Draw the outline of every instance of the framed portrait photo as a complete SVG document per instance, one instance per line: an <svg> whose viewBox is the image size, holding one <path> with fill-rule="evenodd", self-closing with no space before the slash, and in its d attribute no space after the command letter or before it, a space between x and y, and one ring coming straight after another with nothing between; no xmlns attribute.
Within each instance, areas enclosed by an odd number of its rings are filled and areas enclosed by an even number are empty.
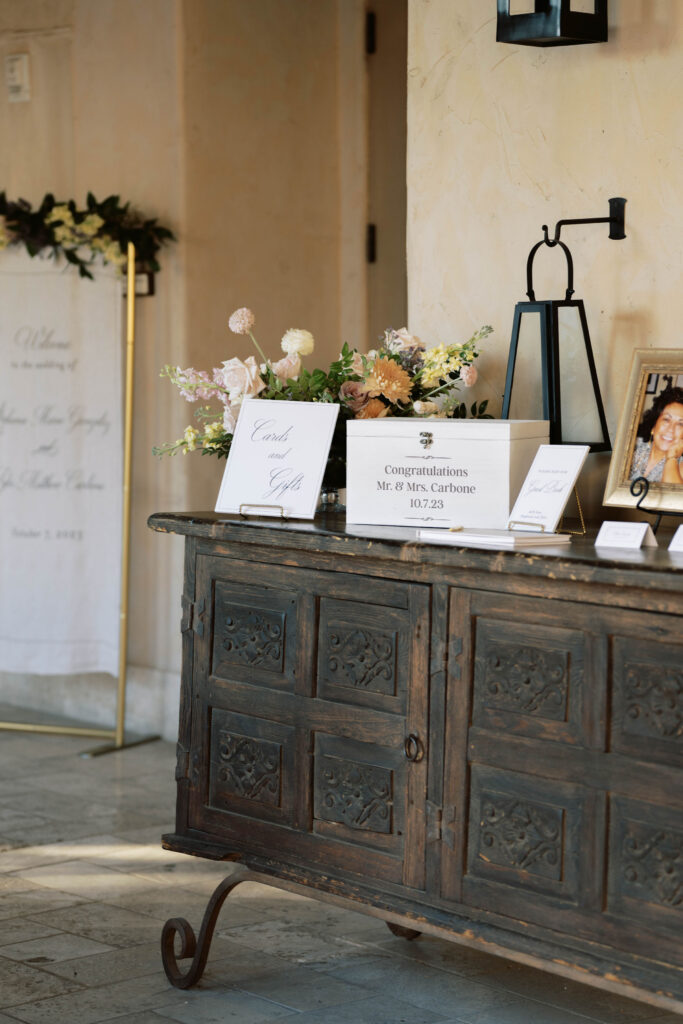
<svg viewBox="0 0 683 1024"><path fill-rule="evenodd" d="M646 478L649 486L646 503L648 509L683 513L683 350L665 349L637 349L634 353L621 416L609 469L603 503L607 505L635 507L638 498L631 494L631 484L639 477Z"/></svg>

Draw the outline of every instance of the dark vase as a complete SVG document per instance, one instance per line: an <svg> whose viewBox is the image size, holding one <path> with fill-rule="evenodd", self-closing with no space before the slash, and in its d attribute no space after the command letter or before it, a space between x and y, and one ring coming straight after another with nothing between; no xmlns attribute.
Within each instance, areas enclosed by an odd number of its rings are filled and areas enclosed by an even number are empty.
<svg viewBox="0 0 683 1024"><path fill-rule="evenodd" d="M334 431L328 459L323 477L322 486L322 492L343 489L346 485L346 420L339 418Z"/></svg>

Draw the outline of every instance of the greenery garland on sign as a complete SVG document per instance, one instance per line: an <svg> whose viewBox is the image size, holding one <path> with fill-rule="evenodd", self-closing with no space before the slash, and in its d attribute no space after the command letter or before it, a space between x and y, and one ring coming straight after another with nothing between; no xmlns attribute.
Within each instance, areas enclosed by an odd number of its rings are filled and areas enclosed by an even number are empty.
<svg viewBox="0 0 683 1024"><path fill-rule="evenodd" d="M61 253L68 262L78 267L80 276L92 279L93 275L88 268L98 256L120 269L126 264L128 243L133 242L136 252L136 263L145 270L157 272L160 268L156 255L161 246L176 239L171 231L157 223L156 219L144 219L127 204L121 205L119 196L111 196L99 203L89 191L85 209L78 209L74 200L59 202L48 192L36 210L25 200L9 201L3 190L0 194L0 250L9 246L24 245L31 258L48 249L55 258Z"/></svg>

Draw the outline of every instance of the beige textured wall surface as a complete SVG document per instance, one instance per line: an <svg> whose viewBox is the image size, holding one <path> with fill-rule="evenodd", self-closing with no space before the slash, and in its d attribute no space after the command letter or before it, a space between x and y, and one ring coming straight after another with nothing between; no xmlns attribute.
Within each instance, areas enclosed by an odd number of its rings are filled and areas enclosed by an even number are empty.
<svg viewBox="0 0 683 1024"><path fill-rule="evenodd" d="M337 4L312 0L251 0L195 0L185 4L183 94L186 125L186 325L188 358L192 365L210 368L233 356L258 355L250 341L230 333L226 324L232 310L247 305L256 315L255 335L267 356L281 357L280 338L289 327L307 328L316 337L316 351L305 363L310 369L335 357L339 350L339 173L337 123ZM190 470L191 508L213 508L223 467L207 458L191 461Z"/></svg>
<svg viewBox="0 0 683 1024"><path fill-rule="evenodd" d="M429 343L464 340L478 324L491 323L495 329L478 364L482 375L476 396L493 398L492 409L499 414L515 302L525 300L525 264L530 247L542 237L541 226L564 218L607 216L609 196L626 196L626 241L609 241L606 225L569 227L561 234L574 255L576 296L585 302L610 431L614 437L633 348L644 347L682 348L683 190L683 103L683 3L612 0L609 43L544 49L496 43L495 4L472 0L410 0L408 90L408 259L410 328ZM541 250L537 259L536 297L562 298L566 272L558 251ZM599 516L608 458L592 455L582 478L582 491L593 514ZM584 388L584 379L577 374L576 389Z"/></svg>

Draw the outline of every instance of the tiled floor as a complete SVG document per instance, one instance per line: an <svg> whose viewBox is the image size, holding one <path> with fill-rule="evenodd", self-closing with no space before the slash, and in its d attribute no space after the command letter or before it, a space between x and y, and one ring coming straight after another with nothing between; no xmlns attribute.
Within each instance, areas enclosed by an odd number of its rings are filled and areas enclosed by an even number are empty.
<svg viewBox="0 0 683 1024"><path fill-rule="evenodd" d="M113 1020L126 1024L290 1021L294 1024L456 1024L584 1024L588 1021L672 1024L683 1017L425 936L411 943L391 935L382 922L251 883L238 887L222 909L205 976L195 989L183 992L169 986L160 963L159 937L162 924L169 916L185 916L197 929L209 894L222 877L221 866L161 851L158 837L172 827L174 796L174 748L161 741L86 761L76 755L93 743L66 737L0 732L0 1024L88 1024Z"/></svg>

